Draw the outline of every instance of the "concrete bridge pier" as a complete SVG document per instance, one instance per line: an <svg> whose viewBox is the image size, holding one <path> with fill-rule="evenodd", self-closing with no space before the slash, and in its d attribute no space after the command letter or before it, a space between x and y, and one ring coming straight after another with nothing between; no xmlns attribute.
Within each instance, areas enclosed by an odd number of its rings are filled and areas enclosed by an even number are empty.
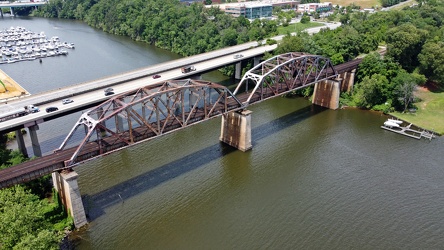
<svg viewBox="0 0 444 250"><path fill-rule="evenodd" d="M77 181L78 177L77 173L73 171L67 171L65 172L52 172L52 178L54 187L59 194L60 199L62 203L67 210L69 214L73 217L75 227L79 228L87 224L87 221L85 211L81 197L80 192Z"/></svg>
<svg viewBox="0 0 444 250"><path fill-rule="evenodd" d="M18 149L25 157L28 157L28 155L25 143L23 137L23 133L22 135L21 129L19 129L15 131L16 141L17 141Z"/></svg>
<svg viewBox="0 0 444 250"><path fill-rule="evenodd" d="M340 85L341 85L339 81L329 80L324 80L319 82L318 81L315 85L314 94L313 93L312 103L320 106L335 110L339 108Z"/></svg>
<svg viewBox="0 0 444 250"><path fill-rule="evenodd" d="M235 64L235 79L241 79L242 77L242 72L241 61Z"/></svg>
<svg viewBox="0 0 444 250"><path fill-rule="evenodd" d="M13 13L13 9L14 8L10 7L11 16L15 16L14 11Z"/></svg>
<svg viewBox="0 0 444 250"><path fill-rule="evenodd" d="M125 131L124 125L124 121L122 117L118 115L115 118L116 126L118 131L121 132ZM143 108L145 108L144 106Z"/></svg>
<svg viewBox="0 0 444 250"><path fill-rule="evenodd" d="M1 8L0 9L0 17L3 18L3 12Z"/></svg>
<svg viewBox="0 0 444 250"><path fill-rule="evenodd" d="M340 74L339 78L342 80L341 85L341 92L349 92L353 91L355 77L356 69L354 69L349 72L345 72Z"/></svg>
<svg viewBox="0 0 444 250"><path fill-rule="evenodd" d="M241 111L243 112L230 112L222 116L221 133L220 137L220 141L221 141L244 152L252 148L251 137L251 115L252 111L246 110Z"/></svg>
<svg viewBox="0 0 444 250"><path fill-rule="evenodd" d="M254 57L253 60L253 67L259 64L260 64L261 59L263 58L259 57Z"/></svg>
<svg viewBox="0 0 444 250"><path fill-rule="evenodd" d="M31 140L34 156L41 157L42 155L42 154L38 139L37 130L39 130L39 126L36 124L28 127Z"/></svg>

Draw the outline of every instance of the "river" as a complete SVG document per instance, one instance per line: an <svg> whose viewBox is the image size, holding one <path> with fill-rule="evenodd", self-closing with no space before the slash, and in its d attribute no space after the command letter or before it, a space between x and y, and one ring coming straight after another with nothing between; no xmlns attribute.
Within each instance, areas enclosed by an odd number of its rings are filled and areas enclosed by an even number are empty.
<svg viewBox="0 0 444 250"><path fill-rule="evenodd" d="M86 228L72 235L76 240L76 249L351 249L442 249L444 243L444 141L441 137L431 141L408 138L379 128L386 118L382 114L354 109L329 110L311 105L308 100L301 98L276 98L252 106L252 135L253 149L247 152L240 152L219 142L220 119L214 119L83 164L75 169L79 174L79 185L90 223ZM99 78L178 58L178 56L142 43L104 33L75 21L32 18L5 18L0 20L0 27L21 26L36 32L44 31L49 36L59 36L61 40L75 43L76 47L67 57L47 58L40 64L35 61L0 66L9 75L32 94ZM40 125L39 136L43 152L49 152L59 145L78 117L74 115ZM207 80L232 84L229 79L216 72L203 76Z"/></svg>

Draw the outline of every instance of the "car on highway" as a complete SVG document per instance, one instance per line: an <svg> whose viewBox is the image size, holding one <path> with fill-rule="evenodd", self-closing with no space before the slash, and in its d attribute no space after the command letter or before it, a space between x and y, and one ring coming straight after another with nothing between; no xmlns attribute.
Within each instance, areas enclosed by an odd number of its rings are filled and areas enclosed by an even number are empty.
<svg viewBox="0 0 444 250"><path fill-rule="evenodd" d="M53 112L58 110L58 108L56 107L50 107L46 108L46 110L47 113Z"/></svg>
<svg viewBox="0 0 444 250"><path fill-rule="evenodd" d="M156 79L161 77L161 75L157 74L156 74L151 77L154 79Z"/></svg>
<svg viewBox="0 0 444 250"><path fill-rule="evenodd" d="M107 87L104 91L104 95L107 96L115 94L114 93L114 89L110 87L108 89Z"/></svg>
<svg viewBox="0 0 444 250"><path fill-rule="evenodd" d="M237 54L233 56L234 59L238 59L243 57L243 55L241 54Z"/></svg>
<svg viewBox="0 0 444 250"><path fill-rule="evenodd" d="M73 100L68 98L69 99L64 99L62 100L62 104L68 104L73 102Z"/></svg>

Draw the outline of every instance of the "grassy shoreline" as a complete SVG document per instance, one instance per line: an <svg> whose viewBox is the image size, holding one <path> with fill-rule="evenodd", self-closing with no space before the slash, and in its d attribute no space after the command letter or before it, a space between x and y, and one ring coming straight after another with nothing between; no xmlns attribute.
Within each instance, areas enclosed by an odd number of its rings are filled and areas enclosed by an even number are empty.
<svg viewBox="0 0 444 250"><path fill-rule="evenodd" d="M413 124L421 128L432 131L437 134L444 135L444 90L440 89L433 88L429 86L427 87L418 87L415 92L415 96L421 100L413 104L417 107L417 111L413 113L407 112L404 113L400 112L393 112L388 114L400 119Z"/></svg>

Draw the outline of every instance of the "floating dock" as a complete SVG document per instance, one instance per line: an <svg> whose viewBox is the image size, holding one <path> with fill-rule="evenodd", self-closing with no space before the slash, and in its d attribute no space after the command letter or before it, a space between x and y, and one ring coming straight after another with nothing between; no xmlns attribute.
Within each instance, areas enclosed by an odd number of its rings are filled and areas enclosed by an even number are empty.
<svg viewBox="0 0 444 250"><path fill-rule="evenodd" d="M413 125L410 122L410 124L406 126L401 126L404 122L400 120L388 119L381 128L390 131L403 135L413 138L418 139L425 138L430 140L434 138L435 138L434 132L430 132L423 129L417 128L412 128Z"/></svg>

